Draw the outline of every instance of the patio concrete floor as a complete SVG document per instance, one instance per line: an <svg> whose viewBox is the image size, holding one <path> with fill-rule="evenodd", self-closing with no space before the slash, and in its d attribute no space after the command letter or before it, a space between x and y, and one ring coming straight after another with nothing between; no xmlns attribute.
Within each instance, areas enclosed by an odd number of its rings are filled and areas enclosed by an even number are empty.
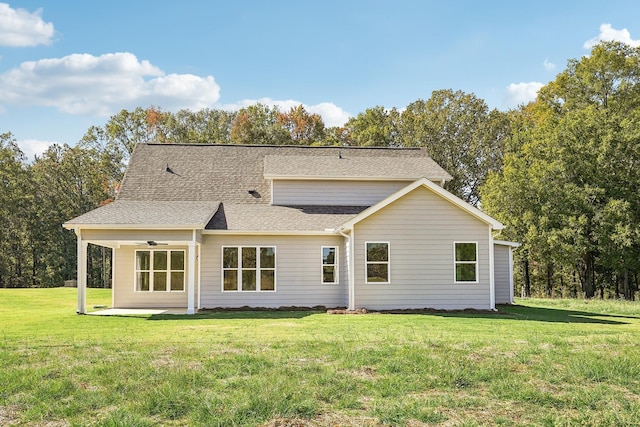
<svg viewBox="0 0 640 427"><path fill-rule="evenodd" d="M141 308L137 309L111 308L107 308L96 311L87 313L88 315L109 316L116 316L139 315L151 315L168 314L183 315L187 314L186 309L182 308L151 309Z"/></svg>

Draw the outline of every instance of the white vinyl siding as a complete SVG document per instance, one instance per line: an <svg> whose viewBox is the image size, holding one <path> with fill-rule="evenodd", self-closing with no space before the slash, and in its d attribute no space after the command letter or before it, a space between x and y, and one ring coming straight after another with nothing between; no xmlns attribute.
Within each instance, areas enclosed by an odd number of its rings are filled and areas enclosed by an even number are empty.
<svg viewBox="0 0 640 427"><path fill-rule="evenodd" d="M486 224L424 187L418 188L355 225L355 259L358 264L355 270L355 294L356 308L385 309L401 308L474 309L490 309L489 230ZM392 267L390 273L390 284L373 286L366 283L365 270L361 263L365 263L365 242L388 241L392 250ZM478 273L478 284L455 283L452 269L454 264L453 245L457 241L477 241Z"/></svg>
<svg viewBox="0 0 640 427"><path fill-rule="evenodd" d="M361 181L317 180L274 180L272 187L272 203L276 205L319 205L342 206L371 206L408 185L410 181Z"/></svg>
<svg viewBox="0 0 640 427"><path fill-rule="evenodd" d="M187 304L187 292L135 292L135 251L141 247L123 245L121 247L114 249L114 265L113 292L113 308L186 308ZM188 273L188 260L185 247L170 246L166 246L166 250L173 249L185 250L185 278Z"/></svg>
<svg viewBox="0 0 640 427"><path fill-rule="evenodd" d="M323 246L339 247L343 241L342 236L247 236L246 235L204 235L201 250L201 308L234 307L264 307L271 308L295 306L300 307L324 306L329 307L346 307L346 273L340 274L336 285L328 286L322 283L322 278L319 272L319 254ZM229 246L251 246L258 247L271 246L277 248L276 264L277 278L277 292L222 292L221 249ZM340 257L337 265L344 266L346 262ZM338 255L342 257L345 251L338 251Z"/></svg>
<svg viewBox="0 0 640 427"><path fill-rule="evenodd" d="M512 299L513 292L512 288L513 284L512 277L512 266L510 265L511 249L509 246L496 244L494 246L494 269L495 273L494 277L495 283L495 300L496 304L509 304L513 302Z"/></svg>

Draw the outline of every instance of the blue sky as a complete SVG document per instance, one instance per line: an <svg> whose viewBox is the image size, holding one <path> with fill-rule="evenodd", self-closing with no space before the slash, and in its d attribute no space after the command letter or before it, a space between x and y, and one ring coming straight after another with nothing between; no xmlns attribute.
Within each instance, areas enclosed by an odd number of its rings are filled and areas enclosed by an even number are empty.
<svg viewBox="0 0 640 427"><path fill-rule="evenodd" d="M640 6L635 1L484 1L303 1L171 1L121 0L102 1L30 0L0 3L0 133L11 131L29 158L54 142L74 145L91 125L102 125L119 110L154 105L165 110L219 108L234 110L259 101L284 108L302 103L310 111L321 114L328 126L342 124L351 116L377 105L402 109L416 99L427 99L435 89L453 89L475 94L493 108L504 110L535 98L536 90L564 69L567 60L589 54L589 46L600 39L614 39L640 45Z"/></svg>

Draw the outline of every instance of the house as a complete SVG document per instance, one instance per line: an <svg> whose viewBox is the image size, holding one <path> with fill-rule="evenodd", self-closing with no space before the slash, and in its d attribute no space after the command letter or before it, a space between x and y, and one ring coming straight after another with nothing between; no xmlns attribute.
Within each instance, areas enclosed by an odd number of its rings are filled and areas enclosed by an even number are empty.
<svg viewBox="0 0 640 427"><path fill-rule="evenodd" d="M86 313L86 260L88 243L113 248L113 308L185 308L188 314L202 308L315 306L361 308L376 310L421 308L494 310L496 303L510 303L513 299L511 251L515 244L493 239L504 225L442 188L451 177L420 148L376 148L157 144L138 144L133 152L116 201L66 222L63 227L76 231L78 259L78 313Z"/></svg>

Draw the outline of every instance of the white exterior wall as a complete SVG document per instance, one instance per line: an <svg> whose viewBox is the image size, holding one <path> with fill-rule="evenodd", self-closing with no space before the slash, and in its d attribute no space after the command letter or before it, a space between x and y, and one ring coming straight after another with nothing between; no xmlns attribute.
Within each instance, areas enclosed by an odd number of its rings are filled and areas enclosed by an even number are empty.
<svg viewBox="0 0 640 427"><path fill-rule="evenodd" d="M201 250L201 308L236 307L262 307L271 308L295 306L300 307L311 307L315 306L338 307L346 306L347 273L345 267L345 245L341 236L252 236L230 235L204 235ZM222 292L221 250L223 246L274 246L276 250L276 291L248 292ZM322 246L337 246L339 253L339 284L323 284L321 273L321 250Z"/></svg>
<svg viewBox="0 0 640 427"><path fill-rule="evenodd" d="M379 309L425 308L448 309L491 309L490 297L489 226L424 187L420 187L355 225L355 308ZM365 242L390 242L390 284L366 284L365 279ZM478 259L479 283L454 284L454 242L478 242Z"/></svg>
<svg viewBox="0 0 640 427"><path fill-rule="evenodd" d="M512 303L512 285L512 266L510 261L511 253L511 247L504 245L494 244L494 269L495 273L494 277L495 283L495 294L496 304L508 304Z"/></svg>
<svg viewBox="0 0 640 427"><path fill-rule="evenodd" d="M187 308L187 296L188 250L187 246L167 246L156 247L160 250L169 249L180 249L185 251L185 284L184 291L162 292L151 292L145 291L141 292L135 290L135 249L146 250L147 246L122 246L114 250L115 266L113 285L113 308ZM196 284L197 282L197 270L196 273Z"/></svg>
<svg viewBox="0 0 640 427"><path fill-rule="evenodd" d="M328 180L273 180L272 201L274 205L320 205L343 206L371 206L408 185L409 181L350 181Z"/></svg>

